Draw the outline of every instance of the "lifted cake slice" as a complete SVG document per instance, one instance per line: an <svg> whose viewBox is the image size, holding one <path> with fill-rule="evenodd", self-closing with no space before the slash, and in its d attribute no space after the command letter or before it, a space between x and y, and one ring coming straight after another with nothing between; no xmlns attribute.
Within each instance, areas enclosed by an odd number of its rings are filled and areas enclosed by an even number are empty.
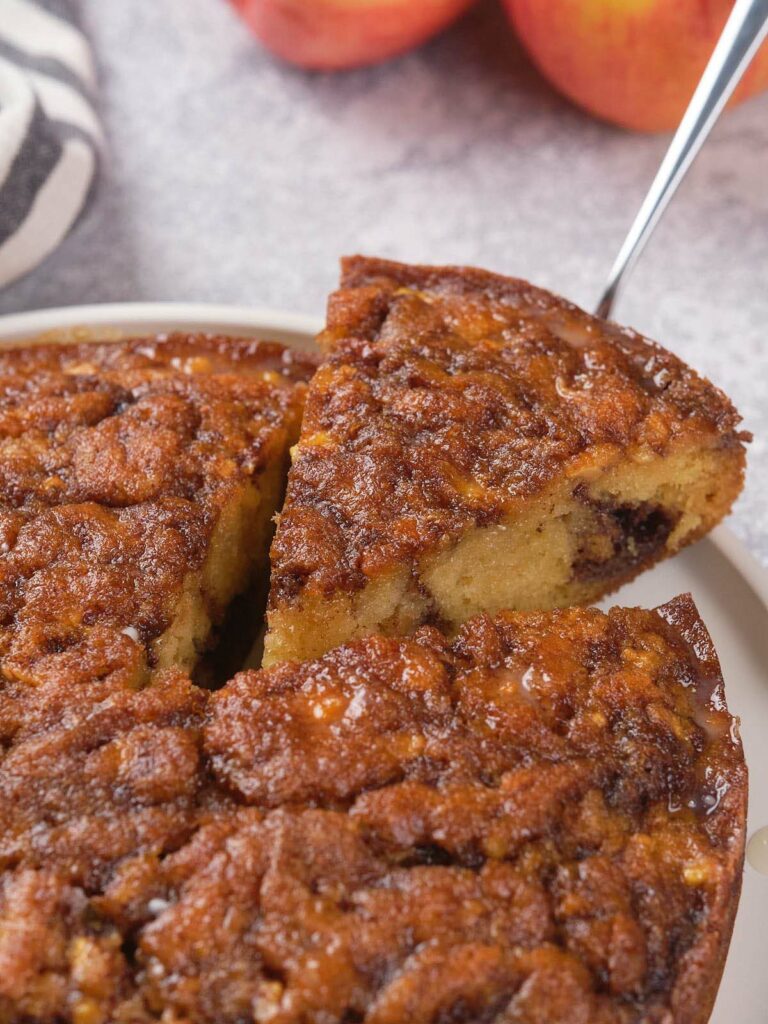
<svg viewBox="0 0 768 1024"><path fill-rule="evenodd" d="M328 326L319 339L328 357L311 384L300 443L294 452L286 499L272 551L273 569L265 663L312 657L344 640L378 631L395 635L432 621L452 631L477 611L549 608L593 601L710 530L726 514L742 486L745 434L738 432L739 416L723 393L656 344L631 331L590 316L564 300L523 282L472 269L414 267L358 257L344 261L342 287L330 300Z"/></svg>
<svg viewBox="0 0 768 1024"><path fill-rule="evenodd" d="M313 362L277 345L226 337L175 335L107 343L35 346L0 352L0 680L15 687L48 682L142 686L155 670L174 665L190 670L231 602L265 566L273 514L281 501L288 448L298 435L306 381L315 368Z"/></svg>

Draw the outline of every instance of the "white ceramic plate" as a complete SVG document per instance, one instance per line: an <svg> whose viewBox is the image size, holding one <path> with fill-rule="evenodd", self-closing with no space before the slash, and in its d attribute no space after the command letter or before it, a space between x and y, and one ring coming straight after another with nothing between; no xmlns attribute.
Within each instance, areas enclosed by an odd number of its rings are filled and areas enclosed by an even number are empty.
<svg viewBox="0 0 768 1024"><path fill-rule="evenodd" d="M748 836L768 825L768 604L768 572L761 567L728 529L721 526L709 537L625 587L607 603L653 607L682 592L691 591L713 637L722 664L730 710L741 718L741 730L751 777ZM62 332L93 339L103 332L112 335L160 332L177 329L215 331L266 338L302 348L311 348L320 322L311 317L264 310L212 305L138 303L73 307L0 317L0 345L46 334L55 339ZM762 1024L768 1021L768 968L765 951L768 926L768 876L746 866L742 896L726 970L711 1024Z"/></svg>

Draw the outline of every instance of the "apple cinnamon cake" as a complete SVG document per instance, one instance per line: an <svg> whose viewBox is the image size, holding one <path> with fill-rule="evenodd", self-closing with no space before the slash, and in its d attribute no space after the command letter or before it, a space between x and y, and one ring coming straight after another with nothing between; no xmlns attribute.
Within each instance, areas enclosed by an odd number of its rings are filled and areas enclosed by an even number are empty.
<svg viewBox="0 0 768 1024"><path fill-rule="evenodd" d="M737 904L743 859L747 777L736 727L726 708L716 653L690 599L683 596L654 611L577 609L481 616L464 625L453 642L428 625L406 640L374 636L342 646L317 661L240 674L216 694L194 687L175 669L145 690L72 691L48 681L12 701L0 693L0 1021L46 1024L267 1024L436 1024L651 1024L705 1024L717 989Z"/></svg>
<svg viewBox="0 0 768 1024"><path fill-rule="evenodd" d="M0 678L9 686L39 685L47 680L141 686L155 671L172 664L190 670L231 600L266 564L272 517L282 498L288 448L298 435L306 381L314 370L314 362L278 345L242 339L197 335L176 335L99 344L49 344L0 351Z"/></svg>
<svg viewBox="0 0 768 1024"><path fill-rule="evenodd" d="M315 656L344 640L377 632L398 636L428 622L453 631L471 615L483 611L547 608L592 602L710 530L728 511L742 485L745 435L729 399L672 355L634 331L594 318L562 299L523 282L472 269L415 267L359 257L344 261L342 287L330 300L327 330L319 337L327 358L310 386L300 442L294 451L286 499L274 541L265 664Z"/></svg>

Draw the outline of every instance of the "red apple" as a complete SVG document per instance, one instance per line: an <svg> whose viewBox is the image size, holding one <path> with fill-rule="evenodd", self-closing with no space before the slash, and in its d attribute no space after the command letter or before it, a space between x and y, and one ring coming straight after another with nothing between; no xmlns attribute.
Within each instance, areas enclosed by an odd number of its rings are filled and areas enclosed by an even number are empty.
<svg viewBox="0 0 768 1024"><path fill-rule="evenodd" d="M331 70L350 68L379 62L417 46L445 27L471 6L474 0L232 0L263 44L283 59L308 69Z"/></svg>
<svg viewBox="0 0 768 1024"><path fill-rule="evenodd" d="M733 6L733 0L503 0L514 26L536 65L550 82L577 104L601 118L628 128L646 131L672 130L678 124ZM768 43L759 52L733 98L734 103L768 87Z"/></svg>

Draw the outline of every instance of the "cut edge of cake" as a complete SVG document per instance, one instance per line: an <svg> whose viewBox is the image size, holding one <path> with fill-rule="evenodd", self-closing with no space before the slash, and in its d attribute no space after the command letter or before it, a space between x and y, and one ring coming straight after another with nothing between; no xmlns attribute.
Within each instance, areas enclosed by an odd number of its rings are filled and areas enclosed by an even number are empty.
<svg viewBox="0 0 768 1024"><path fill-rule="evenodd" d="M190 673L215 638L215 631L222 623L232 601L269 574L269 547L274 533L274 520L284 495L289 446L296 441L299 426L296 422L294 431L287 431L282 453L271 457L257 479L244 482L221 508L211 535L206 556L202 567L187 574L166 629L152 644L153 673L174 667Z"/></svg>
<svg viewBox="0 0 768 1024"><path fill-rule="evenodd" d="M233 598L252 587L266 584L274 518L283 498L290 446L298 439L306 383L317 361L275 343L220 335L172 334L119 340L22 345L0 352L0 371L13 390L13 380L29 380L31 400L43 408L42 431L14 396L5 410L5 428L14 444L15 416L31 418L33 434L45 456L45 403L52 394L51 408L62 423L52 455L71 478L79 465L79 437L101 428L117 428L89 443L101 468L91 469L86 485L53 477L64 493L52 504L41 491L35 444L20 451L20 464L29 477L29 494L18 510L10 501L5 512L18 521L8 534L6 550L13 553L17 535L35 525L39 536L66 565L68 544L81 545L71 567L75 577L90 572L88 544L106 542L113 552L92 562L100 593L79 592L57 616L56 608L21 611L42 636L13 647L13 619L5 631L0 672L16 685L37 684L68 670L61 662L52 663L59 641L45 635L62 633L62 652L71 639L79 649L93 645L100 667L92 674L122 687L142 688L168 667L190 672L215 642ZM125 565L138 597L130 599L130 584L124 588L125 612L101 593L110 561ZM180 422L178 459L159 451L153 464L151 451L156 416L166 444ZM140 483L120 486L120 474L141 478L143 457L156 477L144 497ZM20 569L19 582L45 588L45 563ZM73 677L86 678L90 655L77 667L69 657ZM170 562L159 537L169 537ZM145 402L143 415L126 420Z"/></svg>

